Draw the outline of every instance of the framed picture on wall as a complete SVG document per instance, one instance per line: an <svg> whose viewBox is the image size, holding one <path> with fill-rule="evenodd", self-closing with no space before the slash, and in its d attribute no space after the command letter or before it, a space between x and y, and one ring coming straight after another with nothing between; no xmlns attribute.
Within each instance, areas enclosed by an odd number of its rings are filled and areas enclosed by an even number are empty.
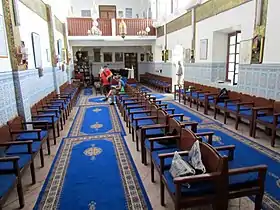
<svg viewBox="0 0 280 210"><path fill-rule="evenodd" d="M208 39L204 39L200 40L200 60L207 60L208 44Z"/></svg>
<svg viewBox="0 0 280 210"><path fill-rule="evenodd" d="M32 40L32 44L34 59L35 68L42 68L42 63L41 50L40 35L34 32L32 32L31 35Z"/></svg>
<svg viewBox="0 0 280 210"><path fill-rule="evenodd" d="M252 46L252 39L247 39L249 40L242 40L240 43L240 57L239 61L240 59L240 64L251 64Z"/></svg>
<svg viewBox="0 0 280 210"><path fill-rule="evenodd" d="M58 52L57 52L59 60L60 63L62 60L62 55L63 57L62 52L62 40L60 39L58 40L57 41L57 48Z"/></svg>
<svg viewBox="0 0 280 210"><path fill-rule="evenodd" d="M20 20L18 6L18 0L12 0L12 4L13 8L14 18L15 26L20 26Z"/></svg>
<svg viewBox="0 0 280 210"><path fill-rule="evenodd" d="M8 54L7 41L5 32L5 28L4 19L2 15L0 15L0 58L8 58Z"/></svg>
<svg viewBox="0 0 280 210"><path fill-rule="evenodd" d="M113 57L111 52L105 52L103 53L104 61L105 62L112 62L112 59Z"/></svg>
<svg viewBox="0 0 280 210"><path fill-rule="evenodd" d="M124 57L123 59L123 53L121 52L116 52L115 55L115 62L123 62Z"/></svg>
<svg viewBox="0 0 280 210"><path fill-rule="evenodd" d="M142 63L145 59L145 55L146 54L142 53L140 55L140 60Z"/></svg>

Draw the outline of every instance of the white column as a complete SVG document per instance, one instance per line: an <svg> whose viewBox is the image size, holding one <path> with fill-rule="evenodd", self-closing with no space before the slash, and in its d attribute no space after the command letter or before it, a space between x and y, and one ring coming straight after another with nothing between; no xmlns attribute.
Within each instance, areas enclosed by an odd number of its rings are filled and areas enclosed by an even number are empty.
<svg viewBox="0 0 280 210"><path fill-rule="evenodd" d="M112 36L116 36L116 19L111 19L111 24L112 30L111 28L112 32Z"/></svg>

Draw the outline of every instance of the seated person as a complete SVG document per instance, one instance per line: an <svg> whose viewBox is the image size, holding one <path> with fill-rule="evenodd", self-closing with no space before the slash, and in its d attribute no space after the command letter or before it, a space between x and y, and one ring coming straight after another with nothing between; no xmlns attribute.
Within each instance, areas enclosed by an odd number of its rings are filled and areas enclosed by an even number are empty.
<svg viewBox="0 0 280 210"><path fill-rule="evenodd" d="M107 101L111 95L111 103L109 104L113 105L114 103L114 95L115 95L119 92L121 91L122 92L124 91L125 83L121 80L121 76L120 75L116 76L115 75L114 80L119 84L115 86L112 85L110 90L105 99L103 99L103 101Z"/></svg>

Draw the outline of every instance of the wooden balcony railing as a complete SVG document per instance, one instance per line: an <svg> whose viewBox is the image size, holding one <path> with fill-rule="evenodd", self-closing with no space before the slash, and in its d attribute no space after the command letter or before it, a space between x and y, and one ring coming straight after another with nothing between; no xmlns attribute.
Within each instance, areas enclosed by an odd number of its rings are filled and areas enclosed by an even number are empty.
<svg viewBox="0 0 280 210"><path fill-rule="evenodd" d="M125 22L127 27L127 36L136 36L140 35L139 33L143 32L148 27L150 27L150 31L147 36L155 36L156 34L156 30L152 25L152 20L142 19L124 19ZM88 36L88 30L90 30L92 26L92 19L90 18L78 18L74 17L76 18L69 18L67 19L68 23L68 35L71 36ZM101 18L103 19L98 19L98 23L99 23L98 27L102 32L102 36L111 36L120 35L119 32L119 25L121 21L121 19L105 19ZM113 21L115 21L116 28L113 31L112 24Z"/></svg>
<svg viewBox="0 0 280 210"><path fill-rule="evenodd" d="M154 36L156 35L156 31L154 27L152 25L152 20L142 19L124 19L125 24L126 22L127 32L126 36L134 36L139 35L139 32L146 31L144 30L148 27L150 27L150 32L147 34L150 36ZM122 19L116 19L116 35L120 35L119 30L119 25Z"/></svg>
<svg viewBox="0 0 280 210"><path fill-rule="evenodd" d="M68 23L68 35L71 36L87 36L88 34L88 29L89 31L92 27L92 19L90 18L69 18L67 19ZM105 36L112 36L112 26L111 19L98 19L98 28L102 31L102 35Z"/></svg>

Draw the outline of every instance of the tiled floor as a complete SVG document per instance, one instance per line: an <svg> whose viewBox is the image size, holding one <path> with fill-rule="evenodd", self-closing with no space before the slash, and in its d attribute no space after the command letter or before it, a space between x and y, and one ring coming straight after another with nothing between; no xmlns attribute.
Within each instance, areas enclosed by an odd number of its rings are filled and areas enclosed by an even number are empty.
<svg viewBox="0 0 280 210"><path fill-rule="evenodd" d="M24 210L28 210L32 209L37 199L48 173L62 138L66 136L70 128L77 110L77 107L75 107L72 112L63 131L62 130L61 136L58 141L57 145L52 145L51 152L53 153L49 156L45 155L45 168L40 168L39 158L36 158L36 170L37 182L35 185L31 185L30 172L27 170L23 178L25 201L25 205ZM124 124L127 134L128 134L125 139L132 155L137 168L149 198L152 205L153 209L157 210L161 210L174 209L170 196L166 194L166 204L165 208L160 205L159 190L159 186L157 172L155 177L156 183L151 183L150 178L150 170L149 166L145 166L141 164L140 155L136 150L135 143L132 142L131 137ZM229 209L234 210L241 209L245 209L249 210L254 209L254 204L250 199L246 198L237 199L230 201ZM16 189L14 191L5 205L4 210L18 209L19 205L18 203ZM269 138L263 133L259 131L257 139L251 139L265 146L270 148ZM239 133L248 136L248 126L240 124ZM228 120L228 128L233 129L234 121L232 120ZM273 150L280 153L280 146L279 140L277 146ZM223 121L223 116L219 115L217 120ZM212 209L206 206L207 207L195 208L196 209ZM172 95L170 95L168 99L172 99ZM209 112L209 116L213 115Z"/></svg>

